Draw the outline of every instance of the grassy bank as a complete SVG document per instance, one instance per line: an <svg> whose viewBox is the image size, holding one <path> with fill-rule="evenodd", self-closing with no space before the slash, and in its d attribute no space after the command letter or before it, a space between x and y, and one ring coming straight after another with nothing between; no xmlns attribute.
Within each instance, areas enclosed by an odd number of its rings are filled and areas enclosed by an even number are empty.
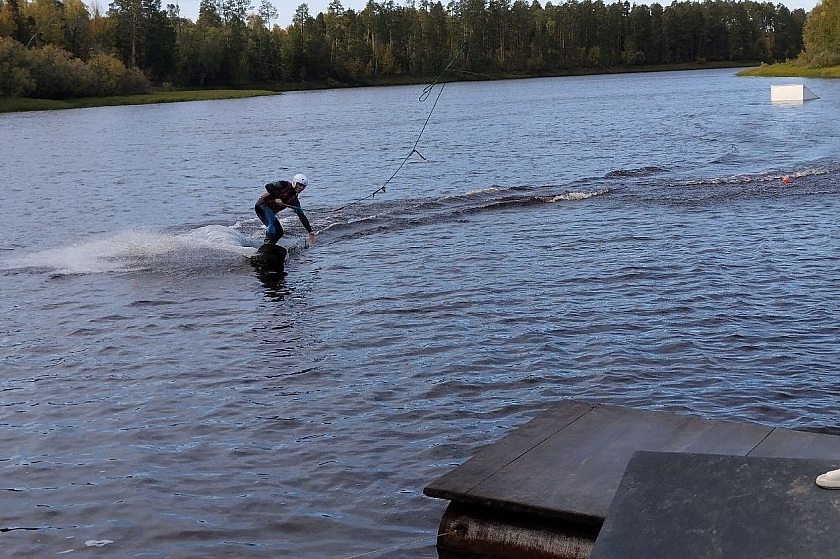
<svg viewBox="0 0 840 559"><path fill-rule="evenodd" d="M114 106L193 101L227 99L233 99L278 94L274 91L262 90L193 90L191 91L176 91L156 92L140 95L104 97L92 97L64 100L54 100L8 97L0 97L0 113L7 112L49 110L109 106Z"/></svg>
<svg viewBox="0 0 840 559"><path fill-rule="evenodd" d="M140 95L105 97L90 97L74 99L58 100L6 97L0 97L0 113L9 112L50 110L107 106L115 106L223 99L233 99L276 94L281 91L297 91L301 90L367 86L417 85L430 83L430 77L399 76L368 80L361 80L355 83L344 83L329 79L315 82L280 84L266 84L264 89L235 90L223 89L192 90L186 91L163 91ZM655 72L733 67L732 63L695 63L689 64L651 66L579 68L574 70L557 72L505 73L484 74L454 70L446 77L445 81L493 80L609 74L641 72ZM737 67L749 66L749 63L741 63Z"/></svg>
<svg viewBox="0 0 840 559"><path fill-rule="evenodd" d="M738 76L779 77L829 78L840 78L840 66L836 66L823 68L811 68L791 62L768 65L764 64L757 67L744 70L737 72Z"/></svg>

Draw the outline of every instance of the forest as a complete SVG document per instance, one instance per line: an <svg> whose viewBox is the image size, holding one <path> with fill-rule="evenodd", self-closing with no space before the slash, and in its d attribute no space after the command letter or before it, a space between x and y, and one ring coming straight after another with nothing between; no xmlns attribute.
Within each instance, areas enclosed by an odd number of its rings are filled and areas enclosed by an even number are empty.
<svg viewBox="0 0 840 559"><path fill-rule="evenodd" d="M839 33L832 25L816 30L807 28L816 11L840 11L840 0L827 0L808 13L765 2L723 0L675 1L668 5L632 5L628 2L605 3L600 0L570 0L557 4L535 0L453 0L445 5L427 0L399 5L389 0L380 3L370 0L363 10L344 9L340 0L333 0L327 12L312 16L306 3L299 6L287 28L271 24L278 10L267 0L256 7L251 0L202 0L197 22L181 17L175 5L162 6L161 0L113 0L105 13L78 0L0 0L0 95L56 99L100 95L122 95L146 91L153 87L185 88L258 86L279 89L294 83L301 87L337 86L434 77L452 60L452 79L483 79L496 77L558 75L682 64L751 63L793 60L808 50L807 41L828 37L825 49L837 49ZM831 52L809 57L816 63L837 63Z"/></svg>

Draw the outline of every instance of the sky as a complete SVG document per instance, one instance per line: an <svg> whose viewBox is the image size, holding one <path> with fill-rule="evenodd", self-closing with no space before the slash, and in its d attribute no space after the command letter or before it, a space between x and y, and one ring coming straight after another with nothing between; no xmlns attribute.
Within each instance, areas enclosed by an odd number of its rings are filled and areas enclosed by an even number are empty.
<svg viewBox="0 0 840 559"><path fill-rule="evenodd" d="M326 12L331 0L271 0L278 11L279 15L278 19L271 22L284 27L290 25L293 16L299 6L304 3L308 5L310 15L314 17L319 13ZM162 8L171 3L177 3L180 8L181 15L195 22L198 18L200 0L161 0ZM812 10L819 0L775 0L773 4L780 3L792 11L798 8L803 8L807 13ZM368 0L341 0L342 6L346 9L352 9L357 12L363 10ZM102 12L106 12L111 0L87 0L89 5L98 2ZM651 5L657 0L641 0L630 3ZM660 4L664 6L671 5L669 0L658 0ZM255 11L261 0L254 0ZM564 0L553 0L553 4L560 4ZM605 0L605 4L609 4L617 0ZM448 4L449 0L441 0L444 5ZM544 6L547 0L540 0ZM397 0L396 4L404 4L399 0Z"/></svg>
<svg viewBox="0 0 840 559"><path fill-rule="evenodd" d="M319 13L327 11L331 0L270 0L278 11L278 19L272 21L272 25L276 24L285 27L291 24L291 20L299 6L304 3L308 5L310 15L314 17ZM172 3L178 3L181 15L195 22L198 18L200 0L161 0L162 7ZM363 10L368 0L340 0L343 8L358 11ZM253 0L254 10L255 12L262 0ZM449 0L442 0L445 5ZM403 3L397 0L398 5Z"/></svg>

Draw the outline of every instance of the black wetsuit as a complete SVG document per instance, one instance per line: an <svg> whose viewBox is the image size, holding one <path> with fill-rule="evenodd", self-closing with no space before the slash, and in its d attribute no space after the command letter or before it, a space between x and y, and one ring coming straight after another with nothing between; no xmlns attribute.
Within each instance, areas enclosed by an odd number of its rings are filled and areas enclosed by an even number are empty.
<svg viewBox="0 0 840 559"><path fill-rule="evenodd" d="M288 181L282 180L265 184L266 192L260 198L255 206L255 211L260 219L267 227L265 242L275 244L283 236L284 231L276 216L281 210L288 207L296 213L307 232L312 232L311 226L301 207L294 185Z"/></svg>

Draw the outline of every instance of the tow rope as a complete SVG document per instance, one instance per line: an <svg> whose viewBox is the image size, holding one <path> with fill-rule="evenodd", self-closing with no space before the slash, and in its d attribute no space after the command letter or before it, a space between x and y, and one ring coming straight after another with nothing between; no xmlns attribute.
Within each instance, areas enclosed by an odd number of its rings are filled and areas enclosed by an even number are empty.
<svg viewBox="0 0 840 559"><path fill-rule="evenodd" d="M442 83L434 103L411 150L399 165L392 175L378 188L366 196L353 201L333 210L338 211L365 200L374 198L379 192L386 193L386 186L393 180L408 161L415 153L426 162L426 158L416 149L426 128L432 116L445 87L445 83L440 81L463 52L465 48L466 43L462 43L457 52L453 55L448 63L444 68L432 82L424 88L418 100L421 103L426 101L430 96L435 86L439 83Z"/></svg>

